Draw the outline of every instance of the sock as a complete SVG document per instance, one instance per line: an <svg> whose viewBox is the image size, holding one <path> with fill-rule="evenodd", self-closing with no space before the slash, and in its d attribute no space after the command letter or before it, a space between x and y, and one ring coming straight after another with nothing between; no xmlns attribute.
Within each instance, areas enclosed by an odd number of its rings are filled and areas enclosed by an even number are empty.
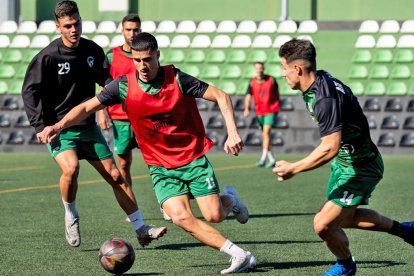
<svg viewBox="0 0 414 276"><path fill-rule="evenodd" d="M260 161L260 162L264 163L266 160L267 155L268 151L267 150L263 150L262 155Z"/></svg>
<svg viewBox="0 0 414 276"><path fill-rule="evenodd" d="M138 230L140 228L144 225L144 223L140 210L137 210L137 211L129 215L128 216L129 219L132 226L133 226L134 230Z"/></svg>
<svg viewBox="0 0 414 276"><path fill-rule="evenodd" d="M231 256L242 256L246 254L246 252L242 249L236 245L231 242L228 238L220 249L220 252L223 252Z"/></svg>
<svg viewBox="0 0 414 276"><path fill-rule="evenodd" d="M403 229L400 227L400 223L396 221L393 221L393 223L392 227L389 232L391 234L399 237L404 238L406 233L405 233L404 229Z"/></svg>
<svg viewBox="0 0 414 276"><path fill-rule="evenodd" d="M341 265L346 266L351 266L352 262L353 262L352 257L352 255L350 255L347 259L339 260L336 261Z"/></svg>
<svg viewBox="0 0 414 276"><path fill-rule="evenodd" d="M76 205L76 200L75 200L70 203L66 202L62 197L63 206L64 204L65 213L65 217L71 217L69 218L73 219L78 217L78 213Z"/></svg>
<svg viewBox="0 0 414 276"><path fill-rule="evenodd" d="M267 154L267 158L269 159L269 163L275 163L275 159L274 155L272 151L268 151Z"/></svg>

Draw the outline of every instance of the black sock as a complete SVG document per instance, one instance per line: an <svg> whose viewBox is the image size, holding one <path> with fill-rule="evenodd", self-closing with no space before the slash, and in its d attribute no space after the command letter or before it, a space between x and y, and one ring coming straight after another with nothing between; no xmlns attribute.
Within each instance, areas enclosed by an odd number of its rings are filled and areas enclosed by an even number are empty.
<svg viewBox="0 0 414 276"><path fill-rule="evenodd" d="M403 229L401 229L400 224L399 222L395 221L393 221L393 223L392 227L389 232L390 234L395 235L399 237L403 237L402 236L404 233Z"/></svg>
<svg viewBox="0 0 414 276"><path fill-rule="evenodd" d="M339 260L336 261L341 265L345 266L349 266L351 265L353 261L352 259L352 255L350 255L347 259Z"/></svg>

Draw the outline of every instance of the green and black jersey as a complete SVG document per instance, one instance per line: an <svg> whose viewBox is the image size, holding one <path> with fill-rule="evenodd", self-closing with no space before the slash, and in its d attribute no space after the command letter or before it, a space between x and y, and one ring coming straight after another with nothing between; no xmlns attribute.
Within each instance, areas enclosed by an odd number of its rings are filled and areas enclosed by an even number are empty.
<svg viewBox="0 0 414 276"><path fill-rule="evenodd" d="M317 72L315 81L308 90L303 93L303 98L306 104L306 107L310 114L312 119L318 124L321 137L340 131L341 133L341 148L337 157L337 161L345 165L356 164L374 158L378 153L378 149L372 141L370 135L368 122L361 108L357 99L353 94L351 89L325 71L322 70Z"/></svg>

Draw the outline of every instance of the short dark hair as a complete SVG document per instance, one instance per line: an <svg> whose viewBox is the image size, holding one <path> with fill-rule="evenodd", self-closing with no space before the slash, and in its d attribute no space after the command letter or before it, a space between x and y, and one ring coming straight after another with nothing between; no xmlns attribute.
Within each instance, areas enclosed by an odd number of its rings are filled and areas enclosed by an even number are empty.
<svg viewBox="0 0 414 276"><path fill-rule="evenodd" d="M133 38L131 45L132 50L139 51L145 51L149 50L151 52L157 51L158 49L158 44L156 38L152 35L148 33L144 32L141 32Z"/></svg>
<svg viewBox="0 0 414 276"><path fill-rule="evenodd" d="M138 24L140 27L141 25L141 21L140 17L136 14L129 14L125 16L122 20L122 25L126 22L134 22Z"/></svg>
<svg viewBox="0 0 414 276"><path fill-rule="evenodd" d="M54 13L56 21L61 18L67 16L71 16L75 14L79 14L79 10L76 2L75 1L65 0L66 1L62 1L56 4Z"/></svg>
<svg viewBox="0 0 414 276"><path fill-rule="evenodd" d="M288 64L296 60L301 60L305 61L307 69L310 71L316 71L316 51L314 46L309 40L299 39L292 39L281 46L279 50L279 55L281 58L285 58Z"/></svg>

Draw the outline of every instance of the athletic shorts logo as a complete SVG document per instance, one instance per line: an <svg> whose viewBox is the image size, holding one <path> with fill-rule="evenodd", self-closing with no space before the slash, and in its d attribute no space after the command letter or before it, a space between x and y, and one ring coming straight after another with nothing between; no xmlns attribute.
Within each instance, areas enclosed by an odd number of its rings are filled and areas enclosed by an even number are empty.
<svg viewBox="0 0 414 276"><path fill-rule="evenodd" d="M92 69L94 62L94 58L92 56L88 56L90 57L87 57L87 62L90 68L91 67Z"/></svg>
<svg viewBox="0 0 414 276"><path fill-rule="evenodd" d="M53 147L52 152L53 154L60 150L60 146L58 146L54 148Z"/></svg>

